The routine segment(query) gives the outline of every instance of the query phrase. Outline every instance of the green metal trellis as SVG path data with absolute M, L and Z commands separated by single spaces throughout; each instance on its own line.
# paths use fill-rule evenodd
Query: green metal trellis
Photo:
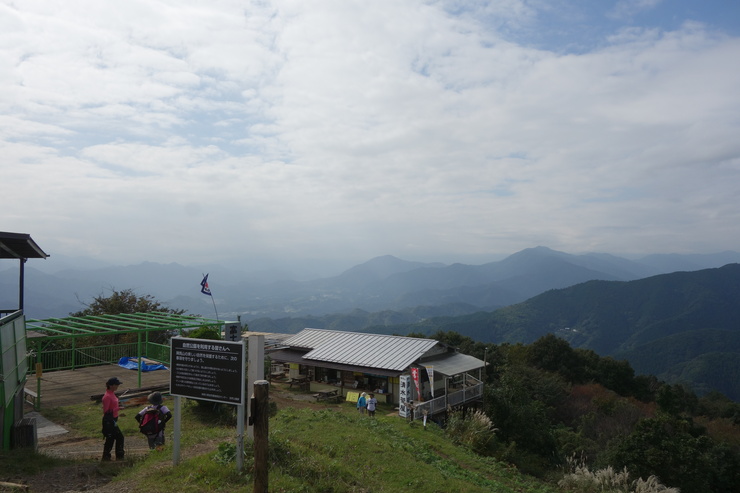
M 75 317 L 26 320 L 27 345 L 33 347 L 36 356 L 37 389 L 34 407 L 39 409 L 41 396 L 41 375 L 42 354 L 52 341 L 72 339 L 71 358 L 71 369 L 75 368 L 75 340 L 82 337 L 119 335 L 137 333 L 136 351 L 139 363 L 138 368 L 138 386 L 141 387 L 141 363 L 143 354 L 142 346 L 150 347 L 149 332 L 164 331 L 180 334 L 185 330 L 205 326 L 220 326 L 225 323 L 220 320 L 188 315 L 181 315 L 163 312 L 147 312 L 143 313 L 108 315 L 92 315 Z

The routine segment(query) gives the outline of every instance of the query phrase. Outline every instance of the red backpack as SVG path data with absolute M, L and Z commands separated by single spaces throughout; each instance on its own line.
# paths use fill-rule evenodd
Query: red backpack
M 139 431 L 144 434 L 149 435 L 156 435 L 162 429 L 163 419 L 163 415 L 161 411 L 161 405 L 159 406 L 147 406 L 139 423 Z

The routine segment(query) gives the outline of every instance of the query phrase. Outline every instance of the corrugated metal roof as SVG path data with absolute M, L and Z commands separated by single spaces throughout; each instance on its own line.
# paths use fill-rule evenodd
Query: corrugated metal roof
M 318 347 L 328 340 L 336 336 L 340 331 L 321 329 L 306 328 L 297 334 L 284 341 L 285 345 L 296 348 L 313 349 Z
M 420 362 L 421 365 L 433 367 L 435 372 L 438 372 L 447 376 L 451 376 L 482 368 L 484 367 L 484 362 L 472 356 L 456 352 L 447 354 L 441 358 L 432 359 Z
M 320 329 L 305 329 L 297 335 L 285 341 L 287 346 L 311 349 L 303 358 L 309 360 L 391 370 L 402 371 L 439 343 L 436 340 L 395 336 L 326 330 Z
M 362 366 L 346 365 L 323 361 L 318 363 L 321 367 L 344 371 L 357 372 L 361 373 L 370 372 L 374 375 L 396 377 L 403 372 L 400 370 L 388 370 L 377 368 L 370 369 Z M 271 353 L 270 357 L 274 360 L 289 363 L 297 363 L 303 365 L 308 365 L 313 366 L 318 364 L 314 361 L 306 361 L 303 357 L 303 353 L 284 349 Z

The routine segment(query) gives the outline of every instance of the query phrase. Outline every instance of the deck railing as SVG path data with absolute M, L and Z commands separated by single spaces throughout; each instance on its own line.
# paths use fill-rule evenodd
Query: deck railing
M 29 358 L 29 371 L 34 372 L 37 363 L 41 363 L 43 371 L 65 370 L 99 365 L 116 363 L 123 357 L 139 357 L 137 342 L 125 344 L 51 350 L 46 349 L 34 358 Z M 169 364 L 170 354 L 170 346 L 145 341 L 142 345 L 142 356 L 156 361 L 163 364 Z
M 482 399 L 484 384 L 479 380 L 467 374 L 462 389 L 453 392 L 449 392 L 444 395 L 425 402 L 416 403 L 414 407 L 414 419 L 422 419 L 425 413 L 430 417 L 444 412 L 449 408 L 462 405 Z

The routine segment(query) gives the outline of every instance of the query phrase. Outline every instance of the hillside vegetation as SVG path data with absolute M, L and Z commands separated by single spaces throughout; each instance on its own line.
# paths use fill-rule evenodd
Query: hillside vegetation
M 290 493 L 307 492 L 395 492 L 411 490 L 435 492 L 508 492 L 555 493 L 557 488 L 542 481 L 522 474 L 507 464 L 493 458 L 480 456 L 464 445 L 456 445 L 441 428 L 431 425 L 425 429 L 419 422 L 409 423 L 395 415 L 387 416 L 380 412 L 375 418 L 357 414 L 353 404 L 345 403 L 338 406 L 313 405 L 305 407 L 278 406 L 276 414 L 270 419 L 269 491 Z M 131 460 L 119 468 L 115 462 L 100 465 L 95 474 L 115 476 L 114 481 L 99 491 L 154 491 L 158 492 L 251 491 L 253 460 L 251 447 L 247 446 L 244 473 L 237 474 L 235 464 L 235 422 L 231 406 L 214 410 L 212 404 L 203 406 L 189 400 L 183 409 L 183 459 L 177 467 L 172 464 L 171 425 L 165 450 Z M 52 410 L 48 415 L 83 436 L 99 437 L 99 406 L 91 403 Z M 52 467 L 68 468 L 72 476 L 80 469 L 67 461 L 54 464 L 45 458 L 23 456 L 22 463 L 12 461 L 12 457 L 0 455 L 1 479 L 38 484 L 24 474 L 30 470 L 42 472 Z M 130 436 L 137 433 L 133 419 L 122 422 L 124 434 Z M 33 460 L 43 464 L 40 468 L 28 467 Z M 389 414 L 391 407 L 380 405 L 379 410 Z
M 481 342 L 508 343 L 530 343 L 547 334 L 554 334 L 567 341 L 575 348 L 590 349 L 601 355 L 627 360 L 638 374 L 651 374 L 670 383 L 685 383 L 700 393 L 719 391 L 736 401 L 740 400 L 740 264 L 729 264 L 721 268 L 661 275 L 634 281 L 591 281 L 567 288 L 547 291 L 524 302 L 494 311 L 453 317 L 433 317 L 411 324 L 377 325 L 362 329 L 367 332 L 405 334 L 414 333 L 429 335 L 439 331 L 453 331 Z
M 375 418 L 357 414 L 353 403 L 319 404 L 305 401 L 308 393 L 273 384 L 274 414 L 270 420 L 270 492 L 394 492 L 412 489 L 421 491 L 581 493 L 596 491 L 612 493 L 670 493 L 662 485 L 689 493 L 740 493 L 740 405 L 715 392 L 699 398 L 685 386 L 665 384 L 650 376 L 636 376 L 628 363 L 597 355 L 594 351 L 573 348 L 564 340 L 549 334 L 528 345 L 481 343 L 452 332 L 433 334 L 437 339 L 490 363 L 485 374 L 484 400 L 478 408 L 456 409 L 428 426 L 400 419 L 391 405 L 381 405 Z M 234 462 L 235 408 L 187 400 L 183 412 L 183 461 L 175 467 L 170 460 L 171 430 L 164 453 L 155 452 L 131 462 L 95 465 L 88 458 L 85 471 L 117 476 L 115 484 L 106 486 L 105 491 L 243 491 L 251 483 L 252 459 L 247 456 L 245 474 L 236 474 Z M 96 456 L 100 446 L 100 407 L 93 402 L 43 411 L 50 420 L 76 431 L 69 444 L 93 438 Z M 50 465 L 43 457 L 13 461 L 13 455 L 0 456 L 3 482 L 29 480 L 26 472 L 38 460 L 41 477 L 60 477 L 46 471 Z M 126 436 L 137 435 L 136 422 L 129 417 L 119 421 Z M 63 464 L 74 476 L 84 463 Z M 60 490 L 35 488 L 39 492 Z

